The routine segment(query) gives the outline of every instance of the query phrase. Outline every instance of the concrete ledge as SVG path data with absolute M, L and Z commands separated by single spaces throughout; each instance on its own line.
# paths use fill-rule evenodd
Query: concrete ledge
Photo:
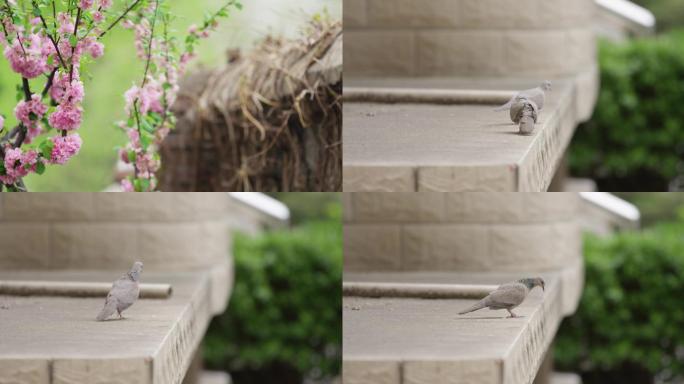
M 554 372 L 551 377 L 550 384 L 583 384 L 580 376 L 576 374 L 572 373 L 564 373 Z
M 506 102 L 516 94 L 512 91 L 458 90 L 426 89 L 371 88 L 352 87 L 348 87 L 344 89 L 343 102 L 411 103 L 440 104 L 450 105 L 467 104 L 483 104 L 500 105 Z
M 588 118 L 592 110 L 598 90 L 598 74 L 595 66 L 574 77 L 553 80 L 554 89 L 549 96 L 533 134 L 528 136 L 517 135 L 517 126 L 511 122 L 507 112 L 494 112 L 489 104 L 463 104 L 453 105 L 435 104 L 348 102 L 344 104 L 345 125 L 343 135 L 345 146 L 343 191 L 546 191 L 564 154 L 578 123 Z M 413 98 L 436 101 L 445 98 L 445 89 L 476 89 L 480 90 L 523 89 L 535 86 L 539 80 L 445 78 L 429 79 L 352 79 L 347 80 L 347 87 L 395 87 L 403 89 L 392 96 L 384 90 L 385 97 L 406 100 L 407 88 L 419 89 Z M 369 92 L 363 91 L 367 98 Z
M 459 382 L 483 384 L 531 384 L 563 316 L 563 283 L 559 273 L 542 274 L 546 281 L 546 291 L 534 290 L 516 311 L 520 318 L 507 319 L 505 311 L 482 310 L 465 315 L 457 315 L 458 311 L 472 304 L 472 299 L 431 300 L 410 298 L 386 298 L 376 299 L 353 297 L 343 297 L 343 376 L 346 384 L 376 383 L 407 384 L 452 382 L 454 378 L 459 378 Z M 435 273 L 353 274 L 345 273 L 345 281 L 363 281 L 417 283 L 496 284 L 521 278 L 509 274 L 483 273 L 479 274 Z
M 209 271 L 157 273 L 146 271 L 141 280 L 147 283 L 165 283 L 174 286 L 174 294 L 168 299 L 141 299 L 124 313 L 125 320 L 96 322 L 94 318 L 103 305 L 102 298 L 33 297 L 0 296 L 0 381 L 43 384 L 107 383 L 114 377 L 120 382 L 147 384 L 168 384 L 181 383 L 212 316 L 211 278 Z M 0 280 L 84 281 L 101 282 L 112 281 L 120 275 L 120 271 L 8 271 L 0 273 Z
M 212 371 L 203 371 L 199 378 L 199 384 L 231 384 L 231 379 L 230 375 L 224 372 Z

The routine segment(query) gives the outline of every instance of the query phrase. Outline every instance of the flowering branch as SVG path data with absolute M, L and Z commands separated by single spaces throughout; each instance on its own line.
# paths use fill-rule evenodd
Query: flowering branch
M 5 188 L 10 191 L 26 191 L 22 178 L 31 173 L 42 174 L 48 165 L 62 165 L 79 152 L 82 141 L 76 130 L 80 127 L 82 121 L 84 90 L 80 75 L 80 69 L 83 62 L 101 57 L 105 47 L 97 40 L 105 33 L 100 29 L 114 0 L 68 0 L 68 6 L 61 0 L 30 0 L 31 10 L 27 11 L 17 4 L 15 0 L 4 0 L 4 4 L 0 10 L 0 23 L 2 30 L 0 41 L 5 56 L 14 72 L 21 77 L 20 100 L 14 109 L 17 125 L 0 139 L 0 189 Z M 46 80 L 40 93 L 32 93 L 31 82 L 44 75 Z M 124 16 L 142 3 L 138 0 L 127 8 Z M 57 1 L 67 8 L 66 12 L 58 12 Z M 106 30 L 111 30 L 123 16 L 119 16 Z M 0 131 L 4 128 L 5 120 L 0 114 Z M 49 104 L 44 103 L 45 97 L 49 97 Z
M 161 166 L 158 148 L 175 124 L 175 117 L 170 110 L 177 96 L 179 79 L 184 73 L 188 62 L 195 57 L 194 49 L 201 39 L 207 38 L 212 30 L 217 27 L 219 18 L 227 17 L 230 8 L 242 9 L 238 0 L 230 0 L 214 14 L 209 15 L 199 27 L 195 25 L 190 27 L 182 48 L 178 47 L 177 40 L 169 36 L 168 27 L 171 17 L 163 6 L 164 0 L 155 0 L 154 6 L 141 9 L 137 15 L 124 21 L 123 26 L 135 29 L 137 54 L 140 59 L 145 61 L 145 73 L 139 85 L 135 85 L 126 92 L 126 109 L 128 120 L 118 124 L 128 135 L 129 143 L 118 152 L 122 161 L 134 165 L 134 175 L 121 181 L 124 191 L 152 191 L 156 189 L 157 181 L 155 174 Z M 157 26 L 158 21 L 163 25 L 161 32 Z

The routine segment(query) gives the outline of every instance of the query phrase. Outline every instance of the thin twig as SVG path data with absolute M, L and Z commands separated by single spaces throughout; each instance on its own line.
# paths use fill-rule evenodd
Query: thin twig
M 126 9 L 115 21 L 98 36 L 98 39 L 102 38 L 102 37 L 118 24 L 123 18 L 139 4 L 141 0 L 136 0 L 133 4 Z
M 73 34 L 77 41 L 76 45 L 78 44 L 78 29 L 80 22 L 82 14 L 82 10 L 79 6 L 78 8 L 77 15 Z M 72 46 L 71 57 L 70 56 L 71 64 L 69 76 L 69 79 L 70 85 L 73 80 L 74 62 L 74 56 L 76 47 L 77 46 Z
M 147 77 L 149 70 L 152 57 L 152 47 L 157 17 L 158 15 L 158 10 L 159 0 L 155 0 L 155 8 L 154 15 L 151 26 L 149 39 L 147 51 L 147 57 L 145 69 L 141 87 L 142 89 L 146 85 Z
M 55 75 L 56 75 L 57 69 L 54 69 L 50 74 L 48 77 L 46 84 L 42 92 L 41 93 L 42 98 L 44 98 L 48 93 L 53 84 Z
M 52 43 L 57 53 L 59 59 L 61 63 L 64 68 L 67 68 L 60 51 L 57 43 L 55 39 L 51 34 L 47 33 L 49 29 L 47 25 L 46 21 L 42 15 L 41 13 L 39 17 L 46 31 L 46 34 Z M 34 0 L 33 4 L 34 8 L 38 8 L 38 6 L 36 2 Z M 53 3 L 53 8 L 54 6 L 54 1 Z

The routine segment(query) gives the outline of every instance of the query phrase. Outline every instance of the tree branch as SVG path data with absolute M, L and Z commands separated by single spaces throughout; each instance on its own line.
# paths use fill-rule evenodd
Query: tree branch
M 130 12 L 139 4 L 141 0 L 136 0 L 133 4 L 126 9 L 115 21 L 98 36 L 98 39 L 100 39 L 113 28 Z

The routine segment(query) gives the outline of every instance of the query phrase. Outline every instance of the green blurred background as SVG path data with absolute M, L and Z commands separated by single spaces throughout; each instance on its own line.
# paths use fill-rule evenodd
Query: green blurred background
M 271 195 L 287 205 L 291 212 L 291 228 L 270 231 L 256 236 L 239 235 L 234 239 L 235 283 L 227 311 L 212 321 L 204 341 L 204 362 L 207 369 L 229 371 L 235 384 L 276 383 L 280 384 L 329 383 L 340 376 L 342 327 L 341 296 L 342 268 L 342 230 L 340 193 L 275 193 Z
M 651 10 L 656 17 L 657 35 L 618 43 L 603 41 L 599 43 L 599 55 L 601 88 L 594 114 L 590 121 L 578 127 L 568 153 L 570 169 L 573 176 L 594 179 L 600 191 L 684 191 L 684 110 L 681 106 L 684 102 L 684 0 L 635 0 L 640 4 Z
M 642 216 L 642 230 L 621 233 L 605 238 L 600 238 L 587 234 L 584 239 L 584 254 L 586 270 L 584 291 L 577 312 L 564 320 L 558 332 L 555 345 L 555 364 L 557 370 L 581 373 L 584 384 L 643 384 L 684 382 L 684 263 L 684 193 L 619 193 L 620 197 L 632 202 L 640 209 Z
M 80 153 L 65 166 L 50 166 L 43 176 L 33 175 L 25 180 L 30 191 L 100 191 L 113 183 L 116 158 L 115 147 L 123 145 L 126 139 L 124 134 L 114 126 L 115 122 L 124 118 L 124 104 L 123 93 L 142 77 L 142 64 L 135 59 L 132 32 L 119 29 L 104 38 L 105 56 L 85 69 L 83 74 L 86 92 L 84 123 L 79 132 L 85 142 Z M 336 19 L 341 18 L 343 0 L 242 0 L 243 10 L 232 13 L 231 17 L 223 22 L 218 31 L 207 41 L 203 41 L 199 51 L 199 58 L 193 65 L 216 66 L 224 61 L 226 49 L 233 48 L 249 49 L 260 39 L 270 34 L 296 37 L 306 21 L 314 14 L 327 12 Z M 224 2 L 220 0 L 168 0 L 177 18 L 174 27 L 178 33 L 184 32 L 190 24 L 201 22 L 205 13 L 219 8 Z M 22 81 L 10 69 L 8 62 L 4 57 L 0 61 L 0 113 L 8 117 L 6 126 L 13 127 L 16 86 Z M 113 1 L 121 8 L 122 0 Z

